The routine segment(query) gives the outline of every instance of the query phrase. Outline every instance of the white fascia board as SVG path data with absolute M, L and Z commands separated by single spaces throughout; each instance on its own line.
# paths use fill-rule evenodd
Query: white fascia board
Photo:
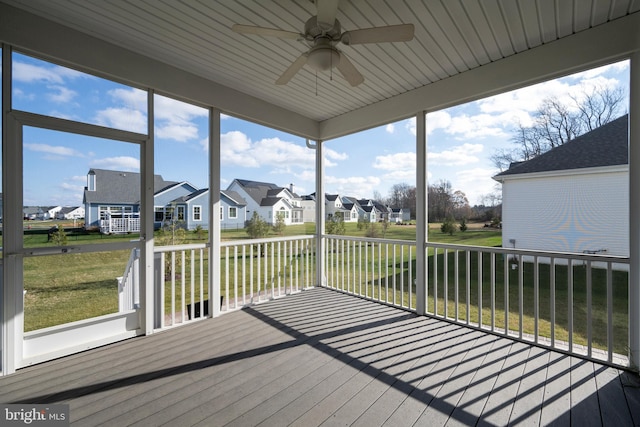
M 498 176 L 492 178 L 499 182 L 504 183 L 510 181 L 526 179 L 543 178 L 569 176 L 592 175 L 596 174 L 628 172 L 629 168 L 628 165 L 615 165 L 613 166 L 609 166 L 585 168 L 567 169 L 561 170 L 527 173 L 507 175 L 498 177 Z
M 152 59 L 86 34 L 0 2 L 0 41 L 10 45 L 23 52 L 102 77 L 143 89 L 152 88 L 157 93 L 205 107 L 215 107 L 227 114 L 306 138 L 318 140 L 319 126 L 317 121 L 249 95 Z
M 640 13 L 636 13 L 540 46 L 479 67 L 339 116 L 320 122 L 320 139 L 325 141 L 378 126 L 413 117 L 419 111 L 432 112 L 567 75 L 587 69 L 628 58 L 631 53 L 640 50 Z

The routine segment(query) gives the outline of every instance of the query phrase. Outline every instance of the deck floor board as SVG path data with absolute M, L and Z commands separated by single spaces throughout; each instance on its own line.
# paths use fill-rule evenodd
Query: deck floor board
M 433 319 L 322 288 L 316 288 L 210 319 L 106 346 L 23 369 L 0 379 L 0 401 L 7 403 L 69 403 L 72 425 L 128 425 L 277 426 L 356 425 L 365 427 L 419 425 L 594 425 L 631 425 L 640 422 L 640 384 L 639 375 L 439 320 Z

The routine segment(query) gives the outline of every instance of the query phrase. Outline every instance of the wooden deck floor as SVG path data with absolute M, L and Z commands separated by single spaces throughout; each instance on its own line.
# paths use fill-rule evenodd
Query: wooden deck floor
M 485 425 L 640 425 L 640 383 L 636 375 L 495 336 L 366 301 L 324 289 L 314 289 L 217 318 L 97 349 L 28 368 L 0 380 L 0 403 L 69 403 L 72 425 L 212 426 L 223 425 L 245 426 L 386 425 L 392 426 Z

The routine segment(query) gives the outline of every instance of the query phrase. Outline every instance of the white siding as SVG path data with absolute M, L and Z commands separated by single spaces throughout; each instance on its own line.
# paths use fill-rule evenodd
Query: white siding
M 619 171 L 604 173 L 593 173 L 589 174 L 574 174 L 561 176 L 507 179 L 503 185 L 503 247 L 514 247 L 510 240 L 514 239 L 516 248 L 572 252 L 597 251 L 606 248 L 605 254 L 629 256 L 628 195 L 628 173 Z

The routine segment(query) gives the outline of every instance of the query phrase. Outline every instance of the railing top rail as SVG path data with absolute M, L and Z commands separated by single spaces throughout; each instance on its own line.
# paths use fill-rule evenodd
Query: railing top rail
M 511 248 L 474 246 L 468 245 L 452 244 L 433 242 L 427 242 L 426 246 L 429 248 L 434 248 L 458 250 L 464 250 L 490 252 L 502 254 L 508 254 L 530 256 L 535 256 L 547 258 L 577 259 L 579 260 L 601 262 L 610 262 L 624 264 L 629 264 L 629 258 L 627 257 L 602 254 L 592 254 L 573 252 L 566 252 L 539 250 Z
M 247 245 L 267 243 L 282 241 L 308 240 L 312 240 L 317 236 L 313 235 L 298 235 L 296 236 L 287 236 L 270 238 L 252 239 L 221 241 L 220 244 L 221 247 L 227 247 Z
M 169 252 L 181 250 L 188 250 L 203 249 L 208 247 L 209 245 L 205 243 L 200 244 L 192 244 L 178 245 L 156 246 L 154 248 L 154 253 Z
M 627 257 L 602 254 L 592 254 L 572 252 L 560 252 L 552 251 L 510 248 L 477 246 L 434 242 L 426 242 L 426 248 L 433 248 L 467 251 L 478 251 L 502 254 L 513 255 L 536 256 L 546 258 L 576 259 L 578 260 L 600 262 L 610 262 L 622 264 L 629 264 L 629 258 Z M 412 245 L 416 245 L 416 241 L 390 239 L 370 238 L 336 235 L 324 235 L 323 237 L 330 239 L 352 241 L 360 241 L 372 243 Z
M 395 239 L 373 238 L 360 237 L 339 235 L 323 235 L 323 237 L 331 239 L 341 240 L 356 241 L 360 242 L 360 241 L 372 243 L 382 243 L 408 245 L 415 245 L 417 241 Z

